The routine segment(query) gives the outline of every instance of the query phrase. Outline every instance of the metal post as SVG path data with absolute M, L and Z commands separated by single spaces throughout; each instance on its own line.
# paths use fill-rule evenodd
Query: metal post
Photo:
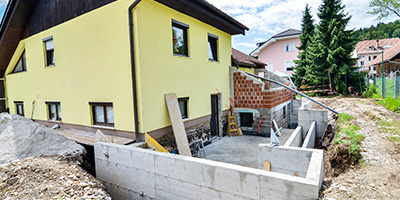
M 384 53 L 382 50 L 382 75 L 381 73 L 382 81 L 382 98 L 385 98 L 386 94 L 385 80 L 384 69 L 384 59 L 383 55 Z
M 396 71 L 395 84 L 395 98 L 398 99 L 400 91 L 400 71 Z
M 373 80 L 373 84 L 376 88 L 376 75 L 374 75 Z

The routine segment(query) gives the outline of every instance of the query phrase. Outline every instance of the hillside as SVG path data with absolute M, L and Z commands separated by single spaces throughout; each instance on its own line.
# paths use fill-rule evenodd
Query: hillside
M 388 23 L 389 24 L 379 23 L 376 25 L 371 25 L 371 27 L 367 28 L 361 28 L 355 31 L 354 37 L 361 41 L 365 38 L 368 40 L 370 40 L 388 38 L 400 37 L 400 21 L 396 19 L 396 21 Z

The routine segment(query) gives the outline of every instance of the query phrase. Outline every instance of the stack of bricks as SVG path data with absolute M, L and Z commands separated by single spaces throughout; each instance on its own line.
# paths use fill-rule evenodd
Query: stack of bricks
M 295 93 L 291 91 L 282 87 L 282 89 L 275 88 L 274 90 L 270 90 L 270 82 L 265 82 L 265 88 L 263 88 L 263 84 L 252 79 L 246 75 L 242 73 L 238 72 L 233 72 L 234 87 L 234 91 L 235 107 L 240 108 L 250 108 L 259 109 L 264 108 L 269 109 L 279 105 L 292 99 L 294 94 Z

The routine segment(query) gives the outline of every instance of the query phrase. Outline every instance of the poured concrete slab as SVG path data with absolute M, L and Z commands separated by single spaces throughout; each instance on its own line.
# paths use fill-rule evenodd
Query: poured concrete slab
M 96 133 L 94 132 L 90 132 L 81 130 L 73 129 L 62 129 L 60 130 L 56 130 L 57 132 L 71 140 L 75 141 L 79 143 L 88 145 L 93 146 L 93 145 L 96 141 Z M 114 136 L 114 143 L 123 145 L 131 143 L 135 141 L 135 140 L 128 138 L 116 136 Z M 109 137 L 109 135 L 106 136 Z
M 270 137 L 255 136 L 245 135 L 243 136 L 227 137 L 227 136 L 220 139 L 205 147 L 207 157 L 206 159 L 240 165 L 254 168 L 258 168 L 258 145 L 261 143 L 270 143 Z M 281 145 L 285 144 L 288 139 L 294 130 L 295 129 L 281 129 L 282 136 L 278 138 Z

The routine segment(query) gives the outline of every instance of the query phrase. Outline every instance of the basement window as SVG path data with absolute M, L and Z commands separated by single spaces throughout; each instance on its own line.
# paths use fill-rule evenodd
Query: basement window
M 24 105 L 22 101 L 14 101 L 16 108 L 16 114 L 21 115 L 19 116 L 24 116 Z
M 20 57 L 12 73 L 16 73 L 26 71 L 26 59 L 25 50 Z
M 51 35 L 51 37 L 43 39 L 43 40 L 45 47 L 45 52 L 46 52 L 45 56 L 46 66 L 54 66 L 55 64 L 55 60 L 54 45 L 53 38 Z
M 187 119 L 188 117 L 188 103 L 189 97 L 185 97 L 183 98 L 178 98 L 178 102 L 182 117 L 182 119 Z
M 62 119 L 61 107 L 60 102 L 46 102 L 46 103 L 48 107 L 49 120 L 54 121 L 61 121 Z
M 253 125 L 253 114 L 250 110 L 250 112 L 241 111 L 240 113 L 239 111 L 240 117 L 240 126 L 243 127 L 252 127 Z
M 217 55 L 218 47 L 218 36 L 216 36 L 212 34 L 209 33 L 208 36 L 208 50 L 209 60 L 212 61 L 218 61 L 218 53 Z
M 113 104 L 111 103 L 89 103 L 90 106 L 91 104 L 93 116 L 93 121 L 94 125 L 101 125 L 110 126 L 114 126 L 114 117 Z
M 172 20 L 172 35 L 173 47 L 173 51 L 174 55 L 183 56 L 187 57 L 188 55 L 188 41 L 187 30 L 189 29 L 189 25 L 179 22 L 175 20 Z

